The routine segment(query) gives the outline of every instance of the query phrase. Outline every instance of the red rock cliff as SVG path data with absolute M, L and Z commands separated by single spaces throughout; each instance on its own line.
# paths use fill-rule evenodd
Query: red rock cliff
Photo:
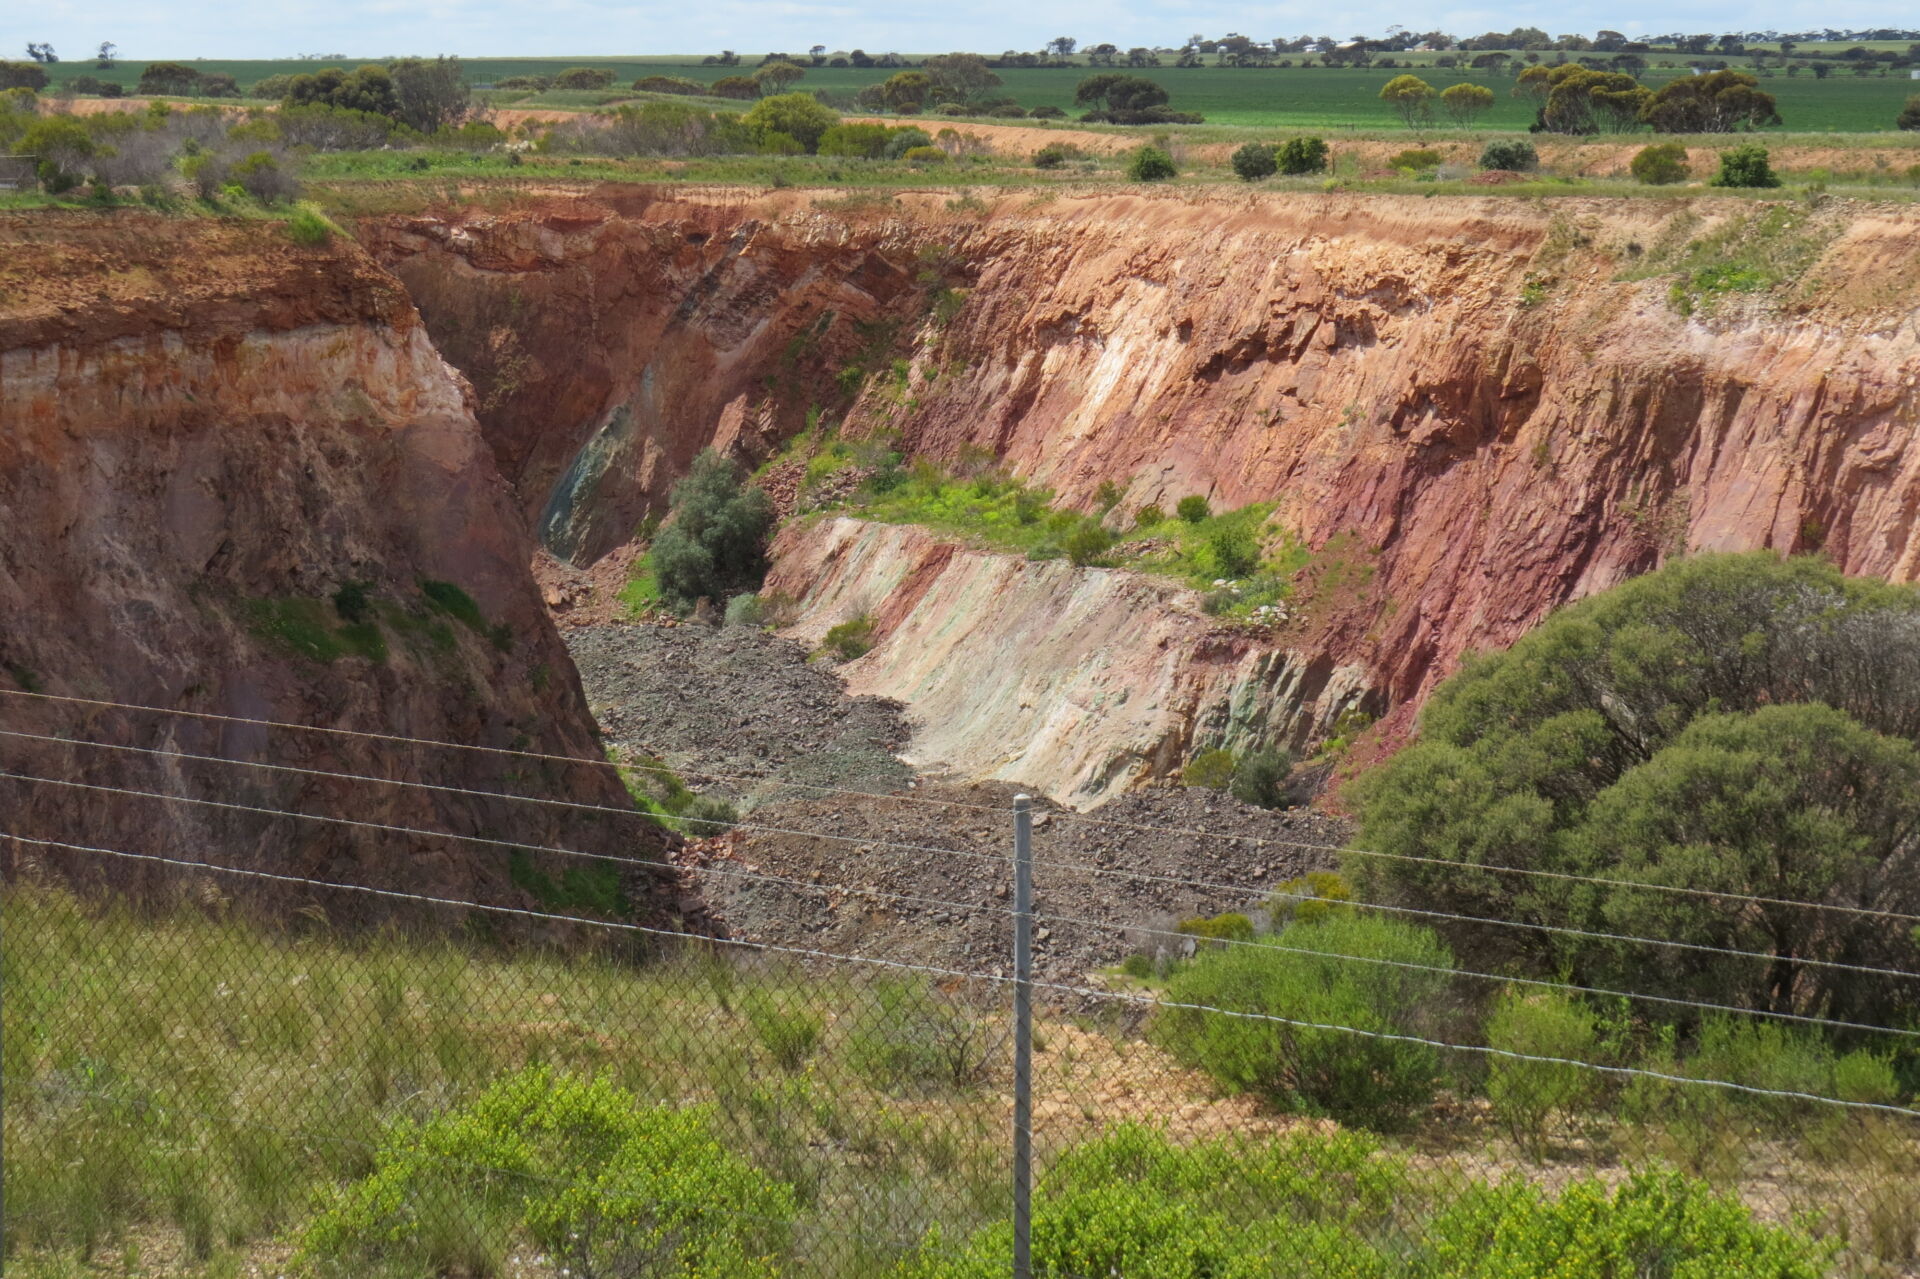
M 0 687 L 593 758 L 598 750 L 576 677 L 527 573 L 531 542 L 476 430 L 464 381 L 439 358 L 401 287 L 352 245 L 296 249 L 274 225 L 149 217 L 38 214 L 0 220 L 0 636 Z M 528 902 L 505 848 L 0 780 L 0 828 L 10 832 L 482 900 Z M 659 839 L 639 822 L 432 792 L 0 736 L 0 770 L 503 839 L 658 856 Z M 0 729 L 304 768 L 624 805 L 623 791 L 602 769 L 0 696 Z M 171 880 L 153 867 L 14 847 L 71 873 L 126 882 Z M 365 899 L 319 893 L 311 899 L 335 917 L 379 912 Z
M 498 390 L 502 368 L 529 379 L 480 413 L 497 453 L 529 459 L 514 474 L 528 510 L 571 505 L 569 553 L 589 558 L 619 541 L 635 516 L 656 507 L 679 461 L 712 440 L 757 458 L 814 403 L 855 430 L 892 426 L 912 450 L 945 458 L 982 446 L 1084 506 L 1105 480 L 1124 486 L 1126 506 L 1202 492 L 1218 506 L 1275 500 L 1284 523 L 1318 552 L 1288 649 L 1364 665 L 1393 704 L 1410 707 L 1470 647 L 1506 644 L 1555 606 L 1694 548 L 1824 549 L 1849 571 L 1914 578 L 1920 454 L 1913 446 L 1920 347 L 1920 215 L 1909 206 L 1779 205 L 1764 223 L 1748 201 L 1436 199 L 1288 194 L 1009 195 L 985 204 L 926 194 L 887 201 L 685 192 L 601 197 L 374 227 L 374 248 L 423 293 L 424 315 L 455 361 Z M 1719 239 L 1777 268 L 1787 283 L 1767 294 L 1722 293 L 1691 313 L 1668 299 L 1690 245 Z M 876 378 L 851 406 L 831 374 L 877 319 L 920 324 L 896 337 L 914 372 L 904 391 Z M 464 314 L 498 315 L 517 296 L 528 320 L 469 332 Z M 952 284 L 965 301 L 948 319 L 928 318 L 928 291 Z M 626 411 L 645 447 L 594 448 Z M 830 334 L 824 354 L 796 336 Z

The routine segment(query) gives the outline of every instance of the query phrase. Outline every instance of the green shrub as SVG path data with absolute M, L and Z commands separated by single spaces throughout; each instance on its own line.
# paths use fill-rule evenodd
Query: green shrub
M 937 146 L 916 146 L 906 150 L 901 157 L 903 161 L 916 167 L 923 167 L 929 165 L 945 165 L 949 158 L 946 152 Z
M 1245 754 L 1237 763 L 1230 793 L 1243 803 L 1270 809 L 1283 806 L 1289 799 L 1288 782 L 1293 762 L 1286 752 L 1264 749 Z
M 1045 170 L 1057 169 L 1071 161 L 1086 159 L 1086 152 L 1072 143 L 1048 143 L 1036 151 L 1032 158 L 1032 163 L 1035 168 Z
M 765 609 L 757 593 L 741 593 L 728 601 L 723 620 L 727 625 L 759 628 L 765 624 Z
M 1259 541 L 1253 529 L 1243 522 L 1225 523 L 1209 532 L 1206 540 L 1207 566 L 1216 578 L 1237 579 L 1250 575 L 1259 567 L 1261 555 Z
M 1534 170 L 1538 164 L 1538 155 L 1532 144 L 1524 141 L 1503 139 L 1491 142 L 1484 148 L 1479 161 L 1482 170 L 1522 172 Z
M 297 244 L 308 247 L 315 247 L 327 244 L 338 229 L 329 219 L 314 206 L 303 202 L 296 205 L 287 222 L 289 236 Z
M 1650 144 L 1636 153 L 1630 164 L 1630 172 L 1636 181 L 1649 185 L 1669 185 L 1684 181 L 1691 175 L 1686 146 L 1676 142 Z
M 1761 1224 L 1739 1200 L 1672 1171 L 1637 1172 L 1615 1190 L 1596 1178 L 1578 1180 L 1553 1197 L 1518 1178 L 1474 1187 L 1448 1205 L 1425 1226 L 1430 1262 L 1423 1272 L 1455 1279 L 1490 1279 L 1542 1273 L 1543 1259 L 1552 1258 L 1551 1274 L 1566 1279 L 1608 1279 L 1613 1276 L 1670 1276 L 1674 1279 L 1715 1279 L 1738 1276 L 1760 1279 L 1816 1279 L 1827 1274 L 1840 1240 L 1818 1242 L 1790 1230 Z
M 1447 992 L 1451 955 L 1432 932 L 1393 921 L 1357 915 L 1335 915 L 1314 924 L 1292 924 L 1268 940 L 1202 952 L 1175 973 L 1155 1022 L 1156 1039 L 1181 1062 L 1200 1069 L 1228 1089 L 1254 1094 L 1274 1105 L 1372 1128 L 1396 1128 L 1432 1100 L 1441 1066 L 1435 1050 L 1420 1044 L 1353 1034 L 1350 1030 L 1416 1034 Z M 1207 1007 L 1285 1020 L 1215 1015 Z M 1348 957 L 1384 960 L 1416 967 L 1354 962 Z M 1346 1028 L 1317 1030 L 1304 1023 Z
M 1098 521 L 1088 517 L 1079 521 L 1061 540 L 1062 549 L 1073 564 L 1083 566 L 1096 563 L 1113 545 L 1113 535 Z
M 1184 785 L 1215 790 L 1226 790 L 1232 783 L 1237 763 L 1232 752 L 1222 749 L 1212 749 L 1196 755 L 1183 769 L 1182 780 Z
M 1125 171 L 1130 180 L 1142 182 L 1162 181 L 1176 177 L 1178 171 L 1170 155 L 1160 148 L 1147 144 L 1137 148 L 1129 154 Z
M 1776 188 L 1782 184 L 1771 168 L 1768 150 L 1759 143 L 1745 143 L 1721 153 L 1719 172 L 1710 180 L 1710 185 L 1725 188 Z
M 1251 941 L 1256 934 L 1251 919 L 1243 913 L 1228 912 L 1214 917 L 1198 916 L 1188 918 L 1178 923 L 1176 931 L 1183 935 L 1210 942 Z
M 1554 1116 L 1571 1117 L 1593 1101 L 1602 1076 L 1580 1067 L 1489 1056 L 1487 1090 L 1496 1117 L 1535 1159 L 1545 1155 L 1547 1124 Z M 1596 1062 L 1600 1036 L 1599 1019 L 1579 1001 L 1558 991 L 1515 988 L 1500 996 L 1490 1012 L 1485 1027 L 1486 1043 L 1493 1049 L 1529 1056 Z
M 709 449 L 695 459 L 688 475 L 675 486 L 672 495 L 672 519 L 654 540 L 648 556 L 663 599 L 678 608 L 690 608 L 702 598 L 717 600 L 740 588 L 757 589 L 766 569 L 765 540 L 773 520 L 772 506 L 763 490 L 746 484 L 738 466 Z
M 947 1092 L 973 1087 L 985 1078 L 989 1037 L 987 1029 L 930 984 L 906 981 L 882 981 L 873 987 L 869 1007 L 855 1015 L 857 1020 L 846 1041 L 846 1061 L 856 1071 L 884 1089 L 903 1093 Z
M 800 1070 L 817 1050 L 825 1033 L 825 1020 L 812 1004 L 808 988 L 802 986 L 797 993 L 788 993 L 783 1002 L 778 995 L 758 989 L 744 1001 L 743 1010 L 757 1040 L 783 1070 L 793 1072 Z
M 732 804 L 719 796 L 698 794 L 687 800 L 674 815 L 676 822 L 688 834 L 696 838 L 706 838 L 723 833 L 738 822 L 738 813 Z
M 1135 952 L 1126 956 L 1121 965 L 1121 970 L 1124 974 L 1137 980 L 1145 980 L 1152 977 L 1154 970 L 1154 962 L 1151 956 L 1142 952 Z
M 1156 505 L 1149 504 L 1141 507 L 1135 512 L 1135 529 L 1140 530 L 1146 530 L 1151 529 L 1161 524 L 1165 518 L 1163 511 Z
M 1251 182 L 1274 175 L 1279 170 L 1274 147 L 1270 144 L 1256 143 L 1247 143 L 1236 150 L 1231 157 L 1231 164 L 1234 171 L 1243 181 Z
M 1404 172 L 1413 173 L 1437 168 L 1443 161 L 1444 156 L 1436 150 L 1420 148 L 1404 150 L 1389 158 L 1387 163 L 1390 168 Z
M 1920 95 L 1911 95 L 1907 100 L 1895 123 L 1898 129 L 1909 131 L 1920 131 Z
M 1190 495 L 1180 499 L 1176 506 L 1176 517 L 1190 524 L 1197 524 L 1209 518 L 1212 512 L 1208 501 L 1204 496 Z
M 613 1083 L 532 1067 L 503 1078 L 467 1104 L 421 1123 L 397 1122 L 373 1156 L 371 1173 L 337 1192 L 304 1233 L 300 1247 L 304 1259 L 431 1273 L 501 1271 L 507 1240 L 522 1228 L 561 1265 L 583 1275 L 656 1274 L 772 1276 L 787 1245 L 786 1223 L 798 1209 L 793 1190 L 757 1171 L 717 1141 L 706 1112 L 649 1106 Z
M 1276 158 L 1279 170 L 1283 175 L 1295 176 L 1322 172 L 1327 169 L 1329 160 L 1329 148 L 1325 140 L 1315 137 L 1296 137 L 1288 140 L 1279 147 Z
M 1266 905 L 1273 926 L 1278 930 L 1290 923 L 1310 924 L 1324 920 L 1334 915 L 1351 913 L 1352 889 L 1345 877 L 1333 871 L 1316 870 L 1296 879 L 1285 881 L 1275 888 Z
M 852 661 L 864 655 L 873 648 L 875 623 L 871 615 L 863 614 L 831 627 L 827 632 L 817 654 L 831 657 L 838 662 Z

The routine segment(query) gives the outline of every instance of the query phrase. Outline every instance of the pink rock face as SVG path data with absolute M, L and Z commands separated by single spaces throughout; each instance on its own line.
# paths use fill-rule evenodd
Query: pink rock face
M 1290 650 L 1367 672 L 1401 722 L 1469 648 L 1505 646 L 1554 607 L 1695 549 L 1822 550 L 1850 572 L 1914 578 L 1920 451 L 1913 447 L 1920 348 L 1920 214 L 1905 206 L 1780 206 L 1772 216 L 1743 200 L 1610 201 L 1237 194 L 1015 195 L 959 211 L 932 194 L 870 205 L 789 191 L 758 198 L 684 192 L 560 202 L 452 221 L 419 218 L 376 230 L 374 248 L 406 278 L 438 280 L 425 317 L 453 359 L 486 387 L 496 366 L 460 321 L 507 296 L 570 300 L 559 312 L 530 301 L 530 386 L 480 417 L 498 454 L 535 459 L 514 469 L 525 510 L 552 509 L 555 477 L 573 468 L 574 554 L 592 559 L 657 503 L 685 457 L 715 441 L 757 461 L 815 405 L 850 434 L 891 428 L 908 452 L 953 461 L 982 449 L 1085 509 L 1107 481 L 1124 489 L 1123 508 L 1203 494 L 1218 508 L 1273 501 L 1279 523 L 1313 549 Z M 1688 247 L 1721 239 L 1787 265 L 1770 291 L 1685 294 Z M 831 373 L 848 358 L 851 322 L 908 316 L 916 325 L 895 335 L 907 375 L 870 377 L 851 399 Z M 633 436 L 595 458 L 585 446 L 626 410 Z
M 9 297 L 0 335 L 0 687 L 596 759 L 590 714 L 527 570 L 531 542 L 476 430 L 464 381 L 440 359 L 399 286 L 351 246 L 297 251 L 271 226 L 122 217 L 0 221 L 0 289 L 26 278 L 46 291 Z M 482 901 L 530 902 L 510 876 L 508 848 L 17 781 L 2 781 L 5 832 Z M 568 816 L 562 810 L 285 772 L 0 736 L 0 771 L 547 845 L 656 854 L 660 838 L 639 821 Z M 0 696 L 0 730 L 476 789 L 558 795 L 624 808 L 623 789 L 597 764 L 541 766 L 515 757 Z M 14 845 L 5 850 L 80 878 L 176 886 L 180 876 L 151 865 Z M 381 899 L 283 888 L 276 893 L 342 919 L 384 912 Z M 422 583 L 452 583 L 472 599 L 471 619 L 432 602 Z M 333 596 L 351 582 L 365 593 L 356 631 Z M 212 889 L 238 895 L 245 882 L 212 878 Z

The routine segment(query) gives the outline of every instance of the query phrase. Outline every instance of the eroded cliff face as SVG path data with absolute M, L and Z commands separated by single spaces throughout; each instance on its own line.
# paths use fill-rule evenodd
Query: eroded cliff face
M 1316 668 L 1361 668 L 1398 724 L 1466 649 L 1505 645 L 1554 607 L 1693 549 L 1823 550 L 1850 572 L 1916 577 L 1920 455 L 1913 445 L 1920 363 L 1920 214 L 1905 206 L 1786 205 L 1768 222 L 1743 200 L 1534 201 L 1285 194 L 1016 195 L 968 202 L 928 194 L 857 203 L 783 191 L 764 198 L 686 192 L 408 222 L 375 238 L 382 258 L 448 282 L 425 312 L 436 331 L 464 306 L 560 273 L 620 298 L 529 358 L 609 369 L 583 403 L 549 411 L 528 398 L 510 420 L 481 414 L 496 447 L 551 433 L 561 455 L 599 473 L 589 488 L 569 480 L 575 510 L 603 499 L 618 516 L 569 546 L 589 558 L 662 492 L 666 462 L 713 441 L 754 461 L 813 403 L 850 433 L 895 430 L 908 452 L 949 460 L 983 449 L 1087 510 L 1107 481 L 1124 489 L 1121 510 L 1199 492 L 1218 508 L 1271 500 L 1282 525 L 1313 550 L 1290 627 L 1265 642 Z M 823 356 L 804 386 L 781 380 L 792 335 L 832 316 L 884 314 L 919 325 L 895 334 L 908 376 L 824 378 L 841 354 Z M 686 392 L 644 424 L 649 462 L 611 451 L 588 458 L 582 444 L 686 350 L 706 351 Z M 1668 294 L 1694 264 L 1740 257 L 1789 282 L 1766 295 L 1707 290 L 1690 310 Z M 848 282 L 894 276 L 937 262 L 945 305 Z M 530 509 L 550 503 L 556 487 L 525 469 L 521 496 Z M 1124 645 L 1121 629 L 1059 637 L 1062 644 Z M 1728 250 L 1687 261 L 1691 243 Z
M 439 357 L 400 286 L 351 245 L 295 249 L 277 227 L 256 223 L 38 214 L 0 221 L 0 641 L 0 688 L 595 759 L 598 749 L 575 675 L 526 570 L 532 545 L 474 424 L 466 383 Z M 0 695 L 0 731 L 105 742 L 121 751 L 0 736 L 0 772 L 533 843 L 659 857 L 660 837 L 636 820 L 320 777 L 287 769 L 358 773 L 479 790 L 516 791 L 626 807 L 625 794 L 603 768 Z M 474 900 L 532 904 L 540 859 L 513 860 L 505 848 L 15 780 L 0 780 L 0 831 Z M 13 844 L 9 851 L 82 877 L 158 885 L 180 881 L 154 865 Z M 336 918 L 382 913 L 380 900 L 287 890 Z M 645 896 L 647 871 L 627 868 L 627 889 Z M 231 763 L 200 763 L 147 751 L 210 755 Z M 238 894 L 241 885 L 214 877 L 211 888 Z
M 945 276 L 944 260 L 920 256 L 927 239 L 912 228 L 890 227 L 814 211 L 807 195 L 726 206 L 634 188 L 609 188 L 594 196 L 454 219 L 427 216 L 368 222 L 361 231 L 371 251 L 406 283 L 441 351 L 472 379 L 485 436 L 543 543 L 561 558 L 588 561 L 629 540 L 642 517 L 665 514 L 668 490 L 705 446 L 757 460 L 804 425 L 810 409 L 845 400 L 836 378 L 846 368 L 904 353 Z
M 874 649 L 841 669 L 851 692 L 897 699 L 909 706 L 915 729 L 908 762 L 1030 785 L 1071 806 L 1096 806 L 1140 782 L 1178 770 L 1202 745 L 1242 751 L 1276 743 L 1297 750 L 1326 735 L 1344 712 L 1372 710 L 1366 670 L 1288 649 L 1251 629 L 1218 624 L 1201 613 L 1196 593 L 1142 574 L 968 550 L 913 526 L 825 518 L 791 523 L 777 539 L 768 590 L 793 595 L 803 613 L 787 634 L 815 645 L 838 623 L 865 615 L 874 619 Z

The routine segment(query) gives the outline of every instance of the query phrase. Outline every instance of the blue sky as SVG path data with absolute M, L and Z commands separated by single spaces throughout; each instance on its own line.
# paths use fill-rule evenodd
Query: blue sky
M 1736 3 L 1529 4 L 1418 9 L 1366 0 L 1336 11 L 1321 3 L 1239 6 L 1204 0 L 1121 6 L 1084 0 L 974 0 L 970 3 L 905 0 L 865 5 L 797 0 L 710 0 L 696 4 L 625 4 L 591 0 L 10 0 L 0 6 L 0 57 L 22 58 L 26 41 L 50 41 L 64 59 L 83 57 L 102 40 L 114 40 L 127 58 L 268 58 L 327 51 L 365 58 L 408 53 L 507 56 L 613 55 L 702 52 L 728 47 L 747 54 L 812 46 L 904 51 L 1034 49 L 1052 35 L 1068 34 L 1086 43 L 1172 45 L 1194 32 L 1215 36 L 1235 31 L 1262 39 L 1306 33 L 1344 36 L 1382 32 L 1391 23 L 1464 35 L 1531 24 L 1555 34 L 1613 28 L 1627 33 L 1914 26 L 1920 14 L 1908 0 L 1792 1 L 1762 11 Z

